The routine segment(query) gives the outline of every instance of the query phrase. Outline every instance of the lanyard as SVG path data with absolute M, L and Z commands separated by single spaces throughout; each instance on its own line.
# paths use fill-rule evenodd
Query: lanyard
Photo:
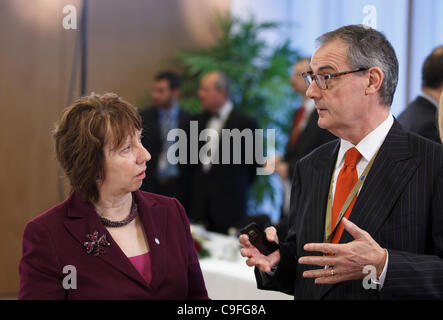
M 324 238 L 324 242 L 330 242 L 332 238 L 334 233 L 342 219 L 344 215 L 366 179 L 367 176 L 378 153 L 378 149 L 372 158 L 361 175 L 358 179 L 353 188 L 346 199 L 342 207 L 339 215 L 335 224 L 333 228 L 331 228 L 332 220 L 332 193 L 334 178 L 334 170 L 331 181 L 328 196 L 327 208 L 326 213 L 326 218 Z

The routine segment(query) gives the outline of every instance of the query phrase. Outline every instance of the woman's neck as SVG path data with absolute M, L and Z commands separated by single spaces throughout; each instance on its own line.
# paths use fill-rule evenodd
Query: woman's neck
M 132 193 L 128 193 L 123 195 L 117 196 L 109 194 L 105 194 L 101 193 L 98 201 L 94 205 L 96 210 L 99 215 L 108 219 L 112 221 L 120 221 L 124 219 L 129 215 L 132 205 Z

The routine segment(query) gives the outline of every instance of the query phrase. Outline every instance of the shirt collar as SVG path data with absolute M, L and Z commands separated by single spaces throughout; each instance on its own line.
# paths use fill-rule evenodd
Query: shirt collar
M 315 107 L 315 101 L 312 99 L 308 99 L 304 102 L 303 106 L 304 104 L 305 110 L 305 114 L 310 114 L 314 111 Z
M 219 113 L 220 118 L 224 118 L 227 117 L 233 108 L 233 104 L 231 100 L 227 100 L 218 113 Z
M 165 110 L 167 109 L 160 108 L 160 113 L 162 116 L 168 114 L 169 116 L 176 117 L 178 115 L 179 111 L 179 107 L 177 103 L 175 103 L 170 110 Z
M 339 167 L 344 160 L 344 156 L 346 152 L 351 148 L 355 147 L 368 163 L 380 147 L 384 141 L 387 135 L 393 124 L 394 120 L 392 113 L 389 113 L 388 117 L 375 129 L 364 138 L 356 145 L 353 144 L 347 140 L 341 139 L 339 152 L 337 159 L 337 166 Z
M 421 96 L 427 100 L 431 103 L 437 108 L 438 108 L 438 101 L 436 100 L 432 97 L 426 93 L 425 92 L 421 92 Z

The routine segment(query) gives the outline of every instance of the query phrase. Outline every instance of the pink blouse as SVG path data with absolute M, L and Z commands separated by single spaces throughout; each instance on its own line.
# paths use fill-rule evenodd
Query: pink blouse
M 148 251 L 147 253 L 136 256 L 130 257 L 129 258 L 130 261 L 137 270 L 142 276 L 148 285 L 149 285 L 152 279 L 151 261 L 150 254 Z

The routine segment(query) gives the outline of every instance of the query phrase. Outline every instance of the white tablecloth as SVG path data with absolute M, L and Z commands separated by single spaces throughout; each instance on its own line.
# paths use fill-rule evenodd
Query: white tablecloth
M 236 238 L 214 233 L 205 232 L 204 237 L 206 239 L 203 243 L 206 248 L 211 252 L 211 257 L 200 259 L 200 264 L 208 293 L 210 298 L 216 300 L 292 300 L 293 296 L 287 295 L 280 292 L 261 290 L 257 288 L 254 272 L 254 268 L 247 266 L 245 262 L 246 258 L 241 257 L 239 244 Z

